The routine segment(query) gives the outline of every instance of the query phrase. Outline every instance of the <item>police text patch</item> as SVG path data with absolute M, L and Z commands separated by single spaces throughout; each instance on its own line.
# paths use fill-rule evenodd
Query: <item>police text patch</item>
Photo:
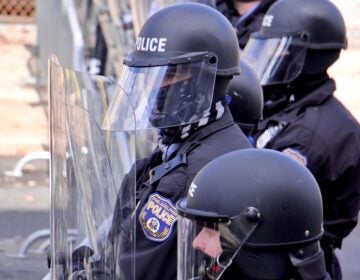
M 173 230 L 177 217 L 176 208 L 173 202 L 169 199 L 162 197 L 159 193 L 155 193 L 150 195 L 147 202 L 143 207 L 139 215 L 139 221 L 142 227 L 144 233 L 147 238 L 153 241 L 160 242 L 165 241 L 169 237 Z

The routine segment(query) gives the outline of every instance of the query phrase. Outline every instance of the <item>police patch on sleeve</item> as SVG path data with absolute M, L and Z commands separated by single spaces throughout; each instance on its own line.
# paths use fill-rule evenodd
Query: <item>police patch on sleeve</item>
M 305 166 L 307 166 L 307 160 L 306 156 L 303 155 L 298 151 L 294 149 L 290 148 L 287 148 L 282 151 L 282 152 L 296 160 Z
M 150 195 L 147 202 L 143 207 L 138 217 L 144 233 L 147 238 L 153 241 L 160 242 L 164 241 L 171 235 L 172 231 L 177 219 L 177 215 L 176 208 L 173 202 L 169 199 L 162 197 L 159 193 L 155 193 Z

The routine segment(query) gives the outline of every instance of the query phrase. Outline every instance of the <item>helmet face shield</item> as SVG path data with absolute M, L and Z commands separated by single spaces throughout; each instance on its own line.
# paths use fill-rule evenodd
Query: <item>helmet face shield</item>
M 279 37 L 259 37 L 256 32 L 250 39 L 241 55 L 241 59 L 249 64 L 255 71 L 260 81 L 261 85 L 284 84 L 293 81 L 301 72 L 303 67 L 306 54 L 306 43 L 304 46 L 304 40 L 298 35 L 287 35 Z
M 208 54 L 201 54 L 181 56 L 177 53 L 178 61 L 173 58 L 170 64 L 149 67 L 143 66 L 125 66 L 120 80 L 120 84 L 130 99 L 135 113 L 136 124 L 134 124 L 128 129 L 145 129 L 153 127 L 162 128 L 183 125 L 193 123 L 199 121 L 204 115 L 211 105 L 216 75 L 216 62 L 210 62 Z M 129 118 L 134 120 L 134 116 L 126 116 L 123 112 L 133 113 L 122 106 L 121 97 L 116 96 L 109 109 L 105 123 L 105 128 L 112 130 L 118 130 L 119 127 L 124 127 L 123 123 Z
M 190 212 L 186 210 L 186 200 L 181 200 L 178 204 L 178 275 L 178 279 L 183 279 L 187 280 L 194 279 L 219 279 L 224 272 L 230 265 L 232 261 L 257 225 L 256 219 L 251 221 L 246 216 L 246 210 L 237 216 L 229 218 L 223 217 L 199 216 L 190 210 Z

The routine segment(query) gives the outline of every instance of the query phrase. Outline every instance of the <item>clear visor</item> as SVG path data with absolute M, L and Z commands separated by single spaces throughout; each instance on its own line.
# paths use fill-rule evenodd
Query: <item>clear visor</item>
M 178 220 L 178 279 L 184 280 L 197 279 L 219 279 L 224 272 L 231 264 L 234 258 L 257 225 L 257 221 L 249 221 L 246 217 L 244 213 L 230 219 L 226 222 L 213 222 L 198 220 L 183 216 L 179 213 Z
M 198 121 L 204 116 L 211 105 L 212 100 L 216 74 L 216 59 L 210 63 L 209 56 L 204 54 L 192 56 L 187 55 L 185 60 L 183 55 L 175 65 L 176 59 L 171 62 L 175 64 L 150 67 L 139 67 L 125 66 L 120 80 L 120 84 L 130 100 L 134 108 L 129 108 L 127 102 L 123 102 L 124 96 L 120 95 L 116 95 L 107 113 L 104 124 L 104 129 L 119 131 L 119 129 L 134 130 L 148 129 L 153 127 L 162 128 L 190 124 Z M 134 119 L 134 111 L 136 122 L 134 123 L 129 121 Z
M 249 64 L 255 71 L 262 85 L 267 85 L 287 83 L 291 82 L 300 74 L 303 67 L 306 51 L 306 46 L 297 43 L 301 40 L 298 36 L 289 35 L 284 37 L 258 38 L 255 36 L 251 37 L 244 50 L 241 55 L 241 59 Z

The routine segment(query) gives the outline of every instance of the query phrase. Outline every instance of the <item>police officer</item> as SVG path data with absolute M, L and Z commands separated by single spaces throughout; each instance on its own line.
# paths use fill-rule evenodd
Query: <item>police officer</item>
M 280 0 L 272 5 L 264 17 L 260 31 L 252 35 L 244 50 L 242 58 L 253 66 L 263 86 L 264 94 L 264 120 L 260 123 L 254 136 L 257 147 L 279 150 L 297 159 L 311 170 L 320 185 L 324 207 L 324 225 L 325 233 L 321 243 L 325 253 L 328 270 L 334 279 L 341 279 L 341 270 L 333 250 L 341 247 L 342 241 L 353 230 L 357 223 L 360 202 L 359 198 L 360 178 L 360 131 L 359 124 L 345 107 L 334 97 L 335 81 L 329 77 L 327 70 L 339 57 L 341 50 L 347 47 L 346 32 L 343 18 L 337 7 L 329 0 Z
M 219 11 L 224 14 L 236 29 L 240 49 L 244 48 L 249 38 L 251 33 L 259 30 L 261 26 L 262 19 L 267 10 L 276 0 L 216 0 L 216 6 Z
M 263 91 L 259 80 L 254 70 L 245 62 L 241 61 L 240 63 L 241 75 L 235 76 L 230 82 L 228 94 L 228 98 L 229 108 L 234 120 L 240 127 L 245 134 L 248 135 L 254 130 L 259 122 L 262 118 L 263 102 Z M 249 139 L 253 142 L 251 138 Z
M 323 233 L 322 224 L 322 200 L 318 184 L 309 170 L 295 160 L 277 151 L 261 149 L 248 149 L 230 152 L 217 158 L 202 168 L 193 180 L 186 198 L 180 200 L 177 204 L 178 216 L 178 280 L 195 279 L 270 279 L 274 280 L 295 279 L 299 280 L 314 279 L 330 279 L 325 269 L 324 255 L 318 242 Z
M 100 262 L 93 263 L 93 279 L 174 279 L 176 275 L 176 242 L 177 236 L 175 225 L 177 220 L 175 204 L 179 198 L 184 197 L 195 174 L 208 162 L 221 155 L 234 150 L 252 147 L 247 138 L 234 122 L 225 99 L 231 77 L 240 73 L 238 44 L 235 32 L 228 20 L 215 9 L 202 4 L 184 3 L 166 7 L 153 14 L 141 28 L 134 51 L 125 59 L 124 65 L 122 85 L 134 105 L 137 129 L 156 127 L 159 132 L 159 144 L 150 157 L 138 161 L 124 180 L 121 186 L 104 254 Z M 121 201 L 122 193 L 132 187 L 136 176 L 136 213 L 129 212 Z M 133 229 L 136 231 L 136 253 L 134 257 L 121 239 L 124 233 Z M 116 97 L 108 115 L 115 117 L 109 121 L 111 129 L 115 129 L 122 111 L 116 111 Z M 130 263 L 135 259 L 136 264 L 134 277 Z M 130 222 L 135 217 L 135 226 Z M 120 266 L 120 272 L 114 268 Z M 127 219 L 129 222 L 118 223 Z

